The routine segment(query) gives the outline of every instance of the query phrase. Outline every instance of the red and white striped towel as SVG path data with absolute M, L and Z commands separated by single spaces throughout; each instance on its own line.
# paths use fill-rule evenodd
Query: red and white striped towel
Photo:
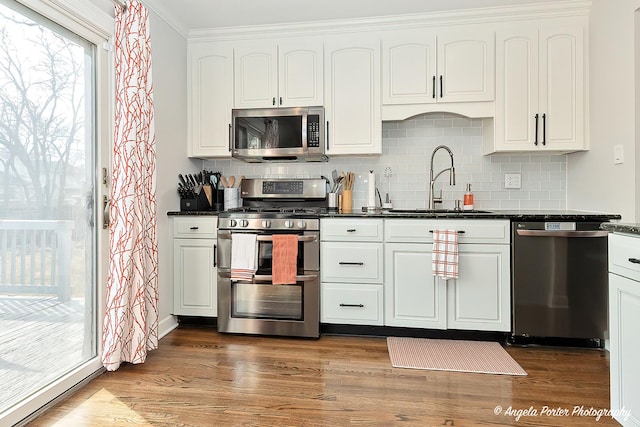
M 446 279 L 458 279 L 458 234 L 456 230 L 434 230 L 433 235 L 432 267 L 434 276 Z
M 249 233 L 236 233 L 231 235 L 232 241 L 231 264 L 231 280 L 236 281 L 240 280 L 247 281 L 251 281 L 257 270 L 257 235 Z

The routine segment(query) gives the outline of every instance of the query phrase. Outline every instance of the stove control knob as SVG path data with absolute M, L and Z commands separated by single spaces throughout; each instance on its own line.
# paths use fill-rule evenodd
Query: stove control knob
M 287 228 L 292 228 L 294 224 L 293 221 L 289 220 L 285 220 L 287 221 L 284 221 L 284 226 Z
M 271 226 L 271 221 L 267 220 L 263 220 L 262 223 L 262 227 L 265 228 L 270 228 Z
M 229 222 L 230 227 L 236 227 L 237 223 L 237 221 L 233 219 L 232 218 Z
M 307 225 L 306 222 L 302 221 L 299 221 L 298 224 L 298 228 L 301 229 L 305 229 Z
M 249 221 L 247 220 L 241 220 L 240 226 L 243 227 L 248 227 L 249 223 Z

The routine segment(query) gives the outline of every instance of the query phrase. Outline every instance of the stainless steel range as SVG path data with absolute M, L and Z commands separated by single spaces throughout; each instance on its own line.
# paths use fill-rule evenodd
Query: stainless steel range
M 319 239 L 319 214 L 326 210 L 326 181 L 322 179 L 244 179 L 241 185 L 243 207 L 220 214 L 218 225 L 218 328 L 219 332 L 308 337 L 319 337 L 320 262 Z M 275 234 L 297 235 L 298 245 L 295 284 L 272 284 L 273 240 Z M 252 279 L 232 280 L 232 253 L 235 236 L 241 234 L 256 235 L 256 270 Z

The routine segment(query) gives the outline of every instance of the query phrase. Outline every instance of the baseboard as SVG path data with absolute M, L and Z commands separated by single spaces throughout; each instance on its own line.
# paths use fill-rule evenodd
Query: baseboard
M 178 322 L 176 316 L 170 315 L 164 319 L 159 322 L 158 333 L 158 338 L 161 339 L 169 333 L 178 327 Z

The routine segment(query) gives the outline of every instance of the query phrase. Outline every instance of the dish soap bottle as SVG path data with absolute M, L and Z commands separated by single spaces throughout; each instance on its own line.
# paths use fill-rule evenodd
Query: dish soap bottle
M 472 192 L 471 191 L 471 184 L 467 184 L 466 192 L 465 192 L 463 200 L 463 209 L 466 210 L 473 210 L 474 208 L 474 197 Z

